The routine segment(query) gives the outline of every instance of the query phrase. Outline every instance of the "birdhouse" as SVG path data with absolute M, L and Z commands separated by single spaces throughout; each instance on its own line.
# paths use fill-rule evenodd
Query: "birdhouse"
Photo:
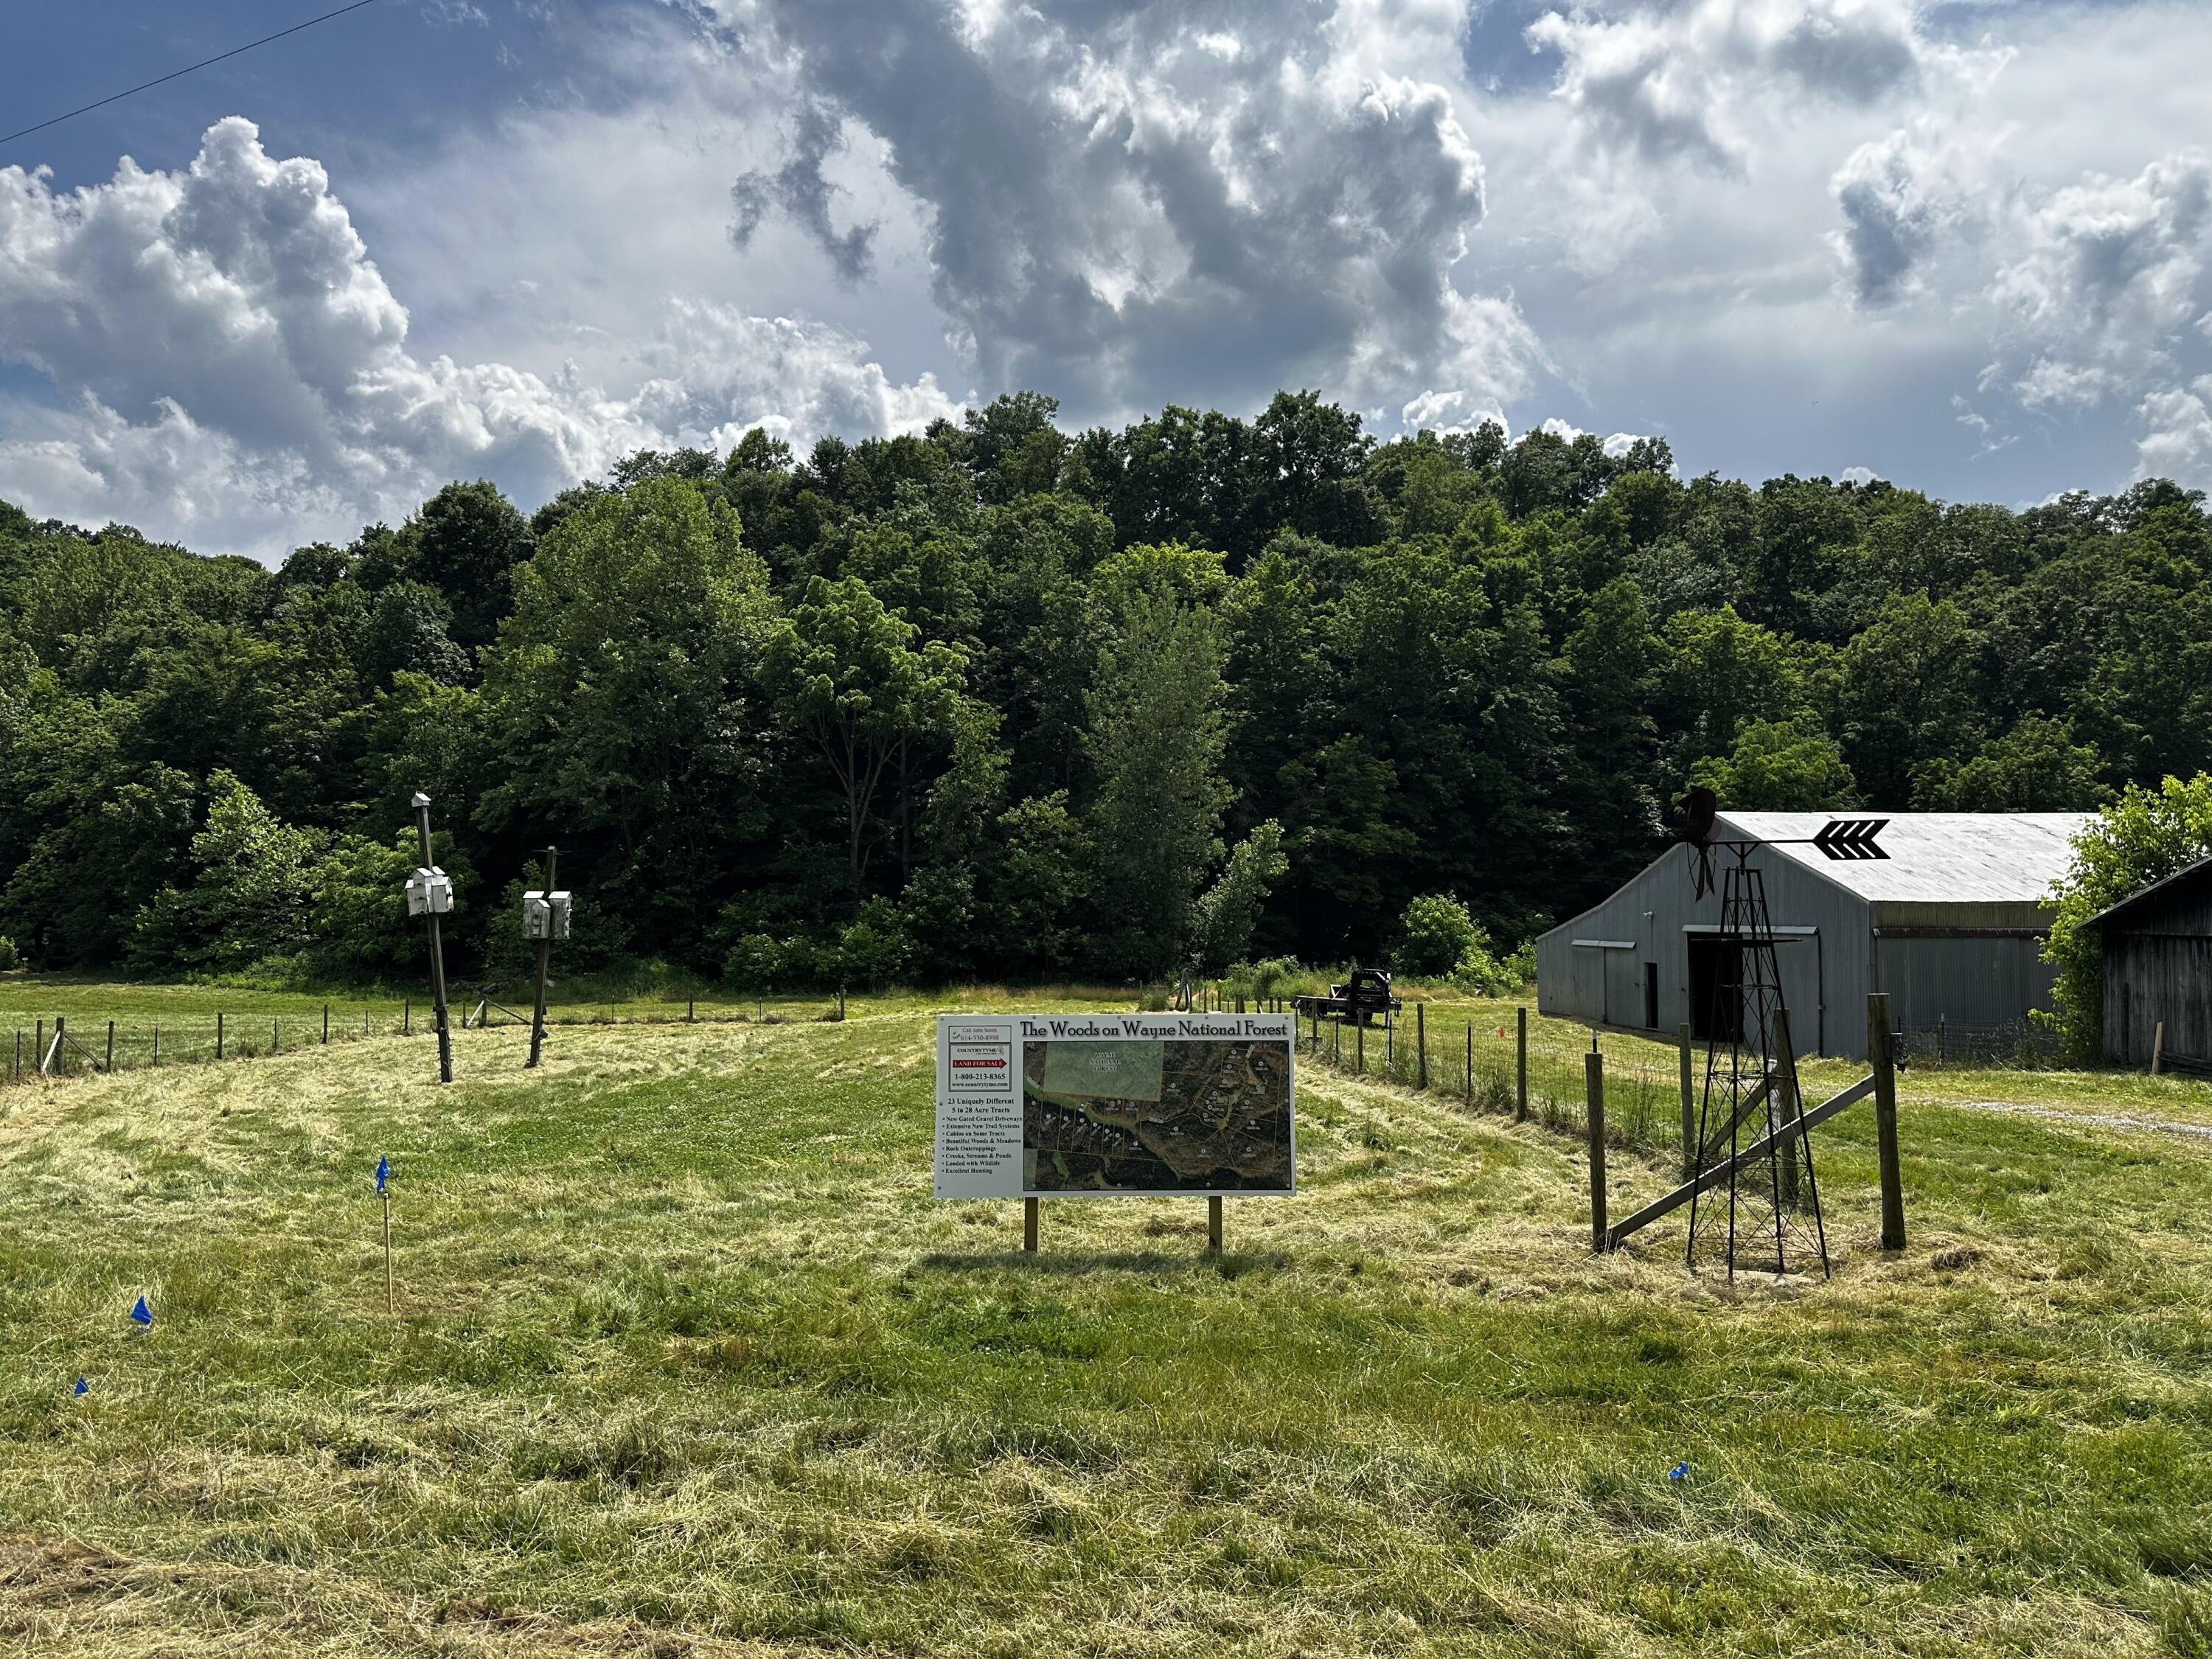
M 404 888 L 410 916 L 440 915 L 453 913 L 454 903 L 451 879 L 441 868 L 432 866 L 426 868 L 417 867 L 408 878 Z
M 530 890 L 524 894 L 522 916 L 524 938 L 529 940 L 566 939 L 570 936 L 571 917 L 571 895 L 567 891 Z

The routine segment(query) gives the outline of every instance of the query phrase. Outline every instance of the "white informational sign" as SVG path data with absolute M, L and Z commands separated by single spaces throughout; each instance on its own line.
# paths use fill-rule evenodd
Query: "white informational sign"
M 943 1199 L 1044 1196 L 1291 1194 L 1295 1189 L 1294 1074 L 1295 1019 L 1291 1014 L 1162 1013 L 941 1016 L 938 1022 L 935 1196 Z

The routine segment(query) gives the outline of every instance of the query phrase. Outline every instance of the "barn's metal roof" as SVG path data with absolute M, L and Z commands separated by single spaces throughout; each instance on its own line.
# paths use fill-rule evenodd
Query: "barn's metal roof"
M 2051 887 L 2067 874 L 2073 859 L 2072 839 L 2095 815 L 2078 812 L 1892 814 L 1878 841 L 1887 860 L 1832 861 L 1812 845 L 1774 847 L 1771 855 L 1790 860 L 1878 905 L 2049 903 Z M 1735 834 L 1764 841 L 1808 840 L 1838 816 L 1873 817 L 1875 813 L 1722 811 L 1718 816 L 1722 836 Z

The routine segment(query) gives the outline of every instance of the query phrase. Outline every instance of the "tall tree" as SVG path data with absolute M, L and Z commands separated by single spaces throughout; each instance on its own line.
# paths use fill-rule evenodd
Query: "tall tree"
M 890 612 L 862 579 L 852 576 L 833 582 L 818 576 L 769 637 L 763 657 L 763 678 L 789 728 L 805 736 L 829 768 L 842 805 L 845 851 L 852 892 L 862 893 L 871 851 L 887 831 L 878 815 L 878 801 L 888 793 L 886 775 L 912 761 L 918 748 L 951 741 L 960 708 L 966 659 L 964 653 L 939 641 L 917 645 L 920 629 Z
M 1116 640 L 1103 654 L 1091 705 L 1088 750 L 1098 786 L 1085 819 L 1100 860 L 1100 909 L 1095 937 L 1101 965 L 1114 973 L 1152 976 L 1168 975 L 1180 963 L 1194 937 L 1195 900 L 1223 851 L 1219 831 L 1230 793 L 1218 771 L 1225 739 L 1221 650 L 1211 613 L 1141 592 L 1133 599 Z
M 486 661 L 484 702 L 499 779 L 484 791 L 475 817 L 480 827 L 507 836 L 514 862 L 550 838 L 580 846 L 579 872 L 592 872 L 611 908 L 681 951 L 697 949 L 727 849 L 762 833 L 763 731 L 754 707 L 752 678 L 770 612 L 761 566 L 741 550 L 735 516 L 690 480 L 662 477 L 594 498 L 562 520 L 515 576 L 516 607 Z

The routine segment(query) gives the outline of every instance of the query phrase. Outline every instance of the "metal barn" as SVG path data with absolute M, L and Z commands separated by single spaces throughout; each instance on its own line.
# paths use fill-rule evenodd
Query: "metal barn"
M 2104 1047 L 2107 1057 L 2121 1063 L 2149 1064 L 2163 1025 L 2162 1060 L 2191 1070 L 2212 1069 L 2212 859 L 2153 884 L 2092 919 L 2102 936 Z
M 1748 860 L 1763 875 L 1771 921 L 1785 945 L 1777 952 L 1796 1044 L 1806 1052 L 1864 1058 L 1866 994 L 1887 991 L 1896 1026 L 1907 1033 L 1954 1030 L 1962 1039 L 2017 1028 L 2032 1007 L 2047 1005 L 2053 975 L 2039 957 L 2052 912 L 2049 891 L 2071 865 L 2071 838 L 2090 818 L 2080 813 L 1893 815 L 1879 839 L 1887 860 L 1832 863 L 1812 845 L 1761 847 Z M 1717 938 L 1721 895 L 1692 896 L 1693 850 L 1677 844 L 1607 899 L 1538 939 L 1539 1012 L 1595 1026 L 1670 1033 L 1686 1022 L 1701 1041 L 1716 1036 L 1713 986 L 1734 976 L 1720 953 L 1739 948 Z M 1834 817 L 1827 813 L 1723 811 L 1716 834 L 1722 839 L 1808 840 Z

